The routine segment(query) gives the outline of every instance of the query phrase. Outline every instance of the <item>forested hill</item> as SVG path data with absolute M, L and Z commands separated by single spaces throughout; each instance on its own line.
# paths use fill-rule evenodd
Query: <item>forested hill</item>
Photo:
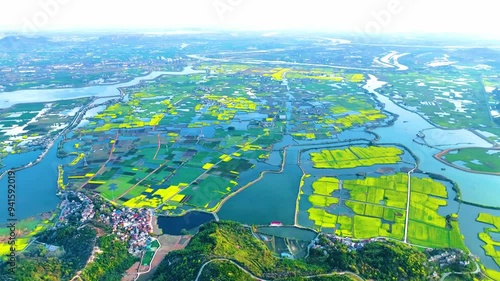
M 340 272 L 353 272 L 364 278 L 379 280 L 426 280 L 430 273 L 429 269 L 424 266 L 427 261 L 426 255 L 414 249 L 403 244 L 388 242 L 375 242 L 367 244 L 363 249 L 356 251 L 351 251 L 342 244 L 333 244 L 323 237 L 317 250 L 312 250 L 309 258 L 302 260 L 279 259 L 259 240 L 253 236 L 250 229 L 233 222 L 212 222 L 202 227 L 198 233 L 184 250 L 169 253 L 160 265 L 153 279 L 155 281 L 190 281 L 195 280 L 202 266 L 207 263 L 200 275 L 200 280 L 253 280 L 245 270 L 257 277 L 270 280 L 306 280 L 301 277 Z M 345 274 L 311 278 L 307 280 L 349 280 L 356 275 Z

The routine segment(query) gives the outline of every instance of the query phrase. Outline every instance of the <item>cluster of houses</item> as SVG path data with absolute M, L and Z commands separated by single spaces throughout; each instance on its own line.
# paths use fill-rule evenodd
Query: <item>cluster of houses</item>
M 91 199 L 81 192 L 69 191 L 63 194 L 64 199 L 62 201 L 60 207 L 61 211 L 57 225 L 67 225 L 69 218 L 78 218 L 81 223 L 91 220 L 95 214 L 94 205 Z
M 468 259 L 464 260 L 464 254 L 462 251 L 458 250 L 454 250 L 448 249 L 450 250 L 445 250 L 441 252 L 431 256 L 429 259 L 430 262 L 439 264 L 440 268 L 441 268 L 457 263 L 461 266 L 464 267 L 468 265 L 469 265 L 470 261 Z
M 138 209 L 125 208 L 121 209 L 116 209 L 112 211 L 111 215 L 100 214 L 100 220 L 110 225 L 115 233 L 121 241 L 125 242 L 128 241 L 129 245 L 129 253 L 136 255 L 140 255 L 144 247 L 148 245 L 151 241 L 152 223 L 151 225 L 152 215 L 152 211 L 144 208 Z
M 337 236 L 333 234 L 325 234 L 325 237 L 332 243 L 340 243 L 345 244 L 348 248 L 348 250 L 358 250 L 362 248 L 368 243 L 379 241 L 386 241 L 386 239 L 384 238 L 372 238 L 363 240 L 359 240 L 355 241 L 348 237 L 343 237 Z
M 140 209 L 125 208 L 119 209 L 114 209 L 109 215 L 105 214 L 100 214 L 98 220 L 112 227 L 113 233 L 117 235 L 120 240 L 124 242 L 128 242 L 128 248 L 130 253 L 139 256 L 144 248 L 152 241 L 150 234 L 152 231 L 152 211 L 144 208 Z M 56 227 L 67 225 L 70 222 L 83 224 L 93 219 L 95 215 L 95 207 L 91 199 L 81 192 L 69 191 L 60 194 L 63 199 L 60 206 L 61 211 L 59 217 Z

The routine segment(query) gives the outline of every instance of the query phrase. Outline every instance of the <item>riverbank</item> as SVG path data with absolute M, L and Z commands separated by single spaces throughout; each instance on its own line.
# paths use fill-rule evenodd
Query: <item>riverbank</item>
M 225 202 L 244 190 L 250 186 L 260 181 L 266 174 L 270 173 L 275 174 L 279 174 L 283 172 L 286 162 L 287 149 L 291 146 L 285 146 L 283 150 L 282 162 L 280 170 L 276 171 L 269 170 L 261 172 L 258 178 L 248 183 L 233 193 L 229 195 L 220 202 L 213 211 L 215 213 L 219 211 Z
M 500 176 L 500 172 L 487 172 L 474 170 L 465 168 L 454 164 L 442 159 L 442 157 L 452 151 L 456 151 L 460 149 L 461 148 L 454 148 L 450 149 L 447 149 L 433 155 L 434 158 L 439 161 L 449 166 L 462 171 L 471 173 L 480 174 L 491 175 Z M 491 150 L 496 150 L 500 151 L 500 148 L 488 148 Z M 470 148 L 483 148 L 481 147 L 467 147 Z

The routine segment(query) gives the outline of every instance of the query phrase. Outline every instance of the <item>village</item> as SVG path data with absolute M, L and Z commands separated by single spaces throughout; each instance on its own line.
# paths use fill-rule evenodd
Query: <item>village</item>
M 139 209 L 132 209 L 126 207 L 122 209 L 114 209 L 110 215 L 101 214 L 98 220 L 109 224 L 112 228 L 113 233 L 117 235 L 122 242 L 128 241 L 128 248 L 130 253 L 136 256 L 140 256 L 143 250 L 152 240 L 150 234 L 152 231 L 152 226 L 151 222 L 152 216 L 152 210 L 143 208 Z
M 111 228 L 113 234 L 117 235 L 118 239 L 123 242 L 128 242 L 128 249 L 130 253 L 136 256 L 140 256 L 145 247 L 152 241 L 150 234 L 152 231 L 152 210 L 143 208 L 139 209 L 134 209 L 125 207 L 120 209 L 113 209 L 110 214 L 102 213 L 96 216 L 97 209 L 91 199 L 82 192 L 68 191 L 60 195 L 64 198 L 61 203 L 60 208 L 61 210 L 58 221 L 55 226 L 57 228 L 73 223 L 81 225 L 91 222 L 94 218 L 97 223 L 103 223 Z M 109 206 L 101 205 L 101 210 Z

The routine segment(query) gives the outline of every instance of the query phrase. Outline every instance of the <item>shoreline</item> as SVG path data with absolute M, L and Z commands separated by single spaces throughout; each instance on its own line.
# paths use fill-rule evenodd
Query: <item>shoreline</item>
M 447 161 L 441 158 L 444 156 L 444 155 L 452 151 L 460 150 L 461 149 L 466 149 L 464 148 L 451 148 L 442 151 L 433 155 L 433 159 L 434 158 L 444 164 L 451 167 L 465 172 L 477 174 L 500 176 L 500 172 L 493 172 L 479 171 L 465 168 L 454 164 Z M 492 150 L 499 150 L 500 152 L 500 148 L 494 148 L 474 147 L 465 147 L 468 148 L 478 148 Z
M 22 170 L 27 169 L 40 163 L 44 158 L 49 151 L 52 148 L 59 138 L 63 137 L 60 142 L 65 138 L 64 136 L 67 132 L 72 130 L 74 128 L 75 124 L 80 122 L 83 118 L 86 112 L 92 108 L 93 108 L 99 105 L 90 105 L 94 102 L 101 97 L 97 97 L 93 96 L 87 105 L 81 108 L 75 115 L 72 121 L 55 136 L 51 139 L 48 139 L 48 142 L 46 146 L 39 155 L 36 160 L 22 166 L 9 169 L 0 175 L 0 181 L 10 169 L 10 171 L 18 172 Z M 107 99 L 109 97 L 102 97 Z
M 3 91 L 0 93 L 13 93 L 17 91 L 28 91 L 34 90 L 32 91 L 43 90 L 51 90 L 72 89 L 79 89 L 87 87 L 100 86 L 111 86 L 130 82 L 138 77 L 150 75 L 151 73 L 155 71 L 160 71 L 158 70 L 149 70 L 146 74 L 142 74 L 139 76 L 131 77 L 112 83 L 95 84 L 91 85 L 76 86 L 66 87 L 60 86 L 41 88 L 23 88 L 10 91 Z M 11 107 L 6 107 L 8 108 L 1 108 L 3 109 L 7 109 Z M 32 103 L 37 103 L 35 102 L 29 102 Z
M 153 209 L 149 209 L 150 213 L 150 219 L 148 225 L 150 226 L 151 230 L 152 233 L 156 235 L 163 235 L 163 233 L 160 227 L 158 226 L 157 221 L 158 217 L 155 213 Z
M 74 129 L 75 123 L 81 121 L 87 111 L 97 106 L 106 105 L 106 103 L 95 105 L 91 104 L 101 98 L 119 97 L 115 100 L 109 100 L 115 103 L 122 101 L 125 96 L 125 89 L 131 87 L 139 85 L 145 81 L 149 81 L 154 80 L 160 77 L 168 74 L 161 74 L 156 77 L 149 79 L 140 79 L 137 84 L 128 86 L 120 87 L 115 87 L 119 91 L 119 95 L 103 96 L 98 96 L 78 97 L 67 99 L 70 100 L 82 98 L 89 98 L 91 99 L 87 105 L 78 111 L 75 115 L 75 117 L 68 126 L 61 130 L 62 131 L 50 140 L 48 144 L 36 160 L 23 166 L 11 169 L 3 172 L 0 176 L 0 181 L 9 170 L 16 172 L 25 169 L 29 168 L 41 162 L 45 156 L 52 147 L 57 139 L 71 130 Z M 21 103 L 16 103 L 6 108 L 0 108 L 0 111 L 7 110 L 13 106 L 17 104 L 23 104 L 46 103 L 44 102 L 23 102 Z M 112 84 L 101 86 L 110 86 L 117 85 L 130 82 L 141 77 L 139 76 L 123 82 L 119 82 Z M 85 86 L 83 87 L 59 88 L 62 89 L 75 89 L 89 87 L 93 86 Z M 186 66 L 183 71 L 187 69 L 196 70 L 190 66 Z M 141 76 L 144 77 L 150 75 L 154 71 L 150 71 L 145 75 Z M 35 89 L 25 89 L 28 90 L 37 90 Z M 42 90 L 49 90 L 47 89 L 39 89 Z M 50 90 L 58 89 L 57 88 L 51 89 Z M 181 71 L 180 70 L 179 74 L 183 72 Z M 190 75 L 189 73 L 184 75 Z

